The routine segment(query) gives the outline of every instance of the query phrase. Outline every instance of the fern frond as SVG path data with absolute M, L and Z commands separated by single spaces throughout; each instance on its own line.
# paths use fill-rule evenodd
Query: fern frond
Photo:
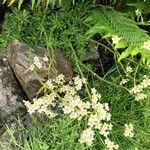
M 122 39 L 124 43 L 120 48 L 127 47 L 127 49 L 122 53 L 118 59 L 119 61 L 126 57 L 130 56 L 128 55 L 134 56 L 139 53 L 141 54 L 141 60 L 144 64 L 149 65 L 150 63 L 150 50 L 143 49 L 142 46 L 145 41 L 149 41 L 150 39 L 150 37 L 145 33 L 147 32 L 143 30 L 138 27 L 135 22 L 128 18 L 123 15 L 123 13 L 118 12 L 110 8 L 106 8 L 102 7 L 98 10 L 95 10 L 85 21 L 91 25 L 92 27 L 88 30 L 86 34 L 88 38 L 90 38 L 96 34 L 99 33 L 105 36 L 109 34 L 110 36 L 117 35 L 122 38 Z

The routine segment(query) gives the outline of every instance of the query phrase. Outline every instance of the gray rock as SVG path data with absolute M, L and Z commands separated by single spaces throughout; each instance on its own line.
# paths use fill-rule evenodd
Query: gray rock
M 0 132 L 2 127 L 5 123 L 13 123 L 16 118 L 17 117 L 22 115 L 26 113 L 26 109 L 24 105 L 20 102 L 18 100 L 22 97 L 23 99 L 23 95 L 20 87 L 14 76 L 14 75 L 11 69 L 6 62 L 3 61 L 3 59 L 0 59 Z
M 70 80 L 72 76 L 72 69 L 68 61 L 60 50 L 58 49 L 54 51 L 54 57 L 51 56 L 53 55 L 47 52 L 49 52 L 47 49 L 39 47 L 32 47 L 24 43 L 18 41 L 14 41 L 10 43 L 7 49 L 8 49 L 8 58 L 7 56 L 10 65 L 14 72 L 20 83 L 27 95 L 29 99 L 31 99 L 37 95 L 38 92 L 39 96 L 43 94 L 44 93 L 40 92 L 39 91 L 41 87 L 41 81 L 43 81 L 47 79 L 48 78 L 55 78 L 58 74 L 62 74 L 64 75 L 66 80 Z M 33 59 L 36 55 L 39 59 L 41 64 L 42 64 L 42 68 L 41 69 L 37 69 L 36 74 L 29 70 L 31 63 L 33 63 Z M 50 61 L 53 60 L 56 62 L 51 64 L 53 65 L 50 67 L 49 68 L 48 63 L 44 62 L 43 58 L 45 54 L 47 54 L 48 53 Z M 40 82 L 39 79 L 41 80 Z
M 7 126 L 15 128 L 16 124 L 18 118 L 24 118 L 25 115 L 26 117 L 27 112 L 25 107 L 22 103 L 18 101 L 20 98 L 24 99 L 24 94 L 12 71 L 12 69 L 10 68 L 6 59 L 0 58 L 0 150 L 17 150 L 12 144 L 12 139 L 11 135 L 7 132 L 6 131 L 5 125 L 7 124 Z M 29 124 L 29 122 L 26 122 L 26 124 Z M 30 119 L 29 116 L 28 119 Z

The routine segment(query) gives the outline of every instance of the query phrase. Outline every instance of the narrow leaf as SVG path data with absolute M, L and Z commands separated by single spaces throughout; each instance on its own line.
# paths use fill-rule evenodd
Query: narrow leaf
M 19 0 L 18 3 L 18 8 L 19 10 L 23 2 L 23 0 Z
M 32 0 L 31 2 L 32 4 L 31 3 L 32 10 L 34 8 L 35 4 L 35 0 Z
M 16 0 L 11 0 L 8 6 L 8 7 L 12 5 L 15 1 Z

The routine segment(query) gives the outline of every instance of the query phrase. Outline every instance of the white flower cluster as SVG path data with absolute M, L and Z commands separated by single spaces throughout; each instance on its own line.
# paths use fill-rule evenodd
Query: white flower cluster
M 80 143 L 86 143 L 90 146 L 91 146 L 94 139 L 94 134 L 95 136 L 94 130 L 91 129 L 93 128 L 87 128 L 87 129 L 83 131 L 79 140 Z
M 134 136 L 133 129 L 133 124 L 129 123 L 131 124 L 125 124 L 125 127 L 124 136 L 132 138 Z
M 147 94 L 144 93 L 144 89 L 149 88 L 150 86 L 150 79 L 149 77 L 145 75 L 144 77 L 143 75 L 143 81 L 129 90 L 130 93 L 135 96 L 135 100 L 138 100 L 136 101 L 142 100 L 147 98 Z M 122 79 L 122 82 L 121 80 L 120 85 L 124 85 L 129 81 L 130 81 L 129 75 L 133 72 L 133 71 L 132 67 L 128 65 L 125 70 L 126 70 L 126 79 Z
M 55 88 L 59 88 L 58 87 L 63 85 L 65 82 L 64 76 L 65 75 L 62 74 L 58 75 L 55 79 L 51 80 L 53 79 L 48 79 L 45 84 L 45 85 L 48 89 L 49 90 L 51 91 L 55 89 Z
M 150 87 L 150 78 L 148 76 L 144 76 L 144 77 L 143 81 L 139 84 L 133 87 L 129 92 L 135 96 L 135 100 L 140 101 L 138 100 L 142 100 L 148 97 L 147 96 L 147 95 L 143 93 L 143 90 L 146 88 Z
M 121 38 L 116 35 L 113 35 L 112 38 L 112 43 L 115 45 L 119 43 L 121 39 Z
M 42 62 L 41 62 L 39 57 L 35 56 L 34 59 L 34 60 L 33 64 L 30 65 L 29 70 L 33 71 L 36 67 L 39 69 L 43 68 L 42 67 Z M 47 62 L 49 60 L 47 56 L 45 55 L 44 54 L 43 61 Z
M 126 70 L 127 74 L 131 74 L 133 72 L 133 68 L 132 67 L 128 65 L 126 68 Z
M 45 55 L 44 54 L 43 60 L 44 62 L 48 62 L 49 60 L 47 56 Z
M 112 129 L 112 124 L 108 122 L 111 120 L 111 114 L 109 112 L 109 108 L 108 103 L 100 104 L 102 103 L 98 102 L 100 100 L 101 96 L 102 95 L 98 94 L 95 88 L 92 88 L 91 91 L 92 97 L 89 107 L 90 105 L 90 107 L 89 111 L 88 111 L 90 115 L 89 116 L 87 126 L 88 124 L 88 128 L 84 130 L 81 134 L 81 136 L 79 140 L 80 143 L 86 143 L 87 145 L 91 145 L 93 140 L 94 140 L 94 135 L 95 135 L 94 131 L 97 130 L 98 130 L 100 135 L 104 136 L 105 140 L 105 143 L 108 150 L 111 150 L 118 149 L 119 146 L 117 144 L 115 145 L 108 137 L 109 134 Z
M 133 72 L 133 68 L 132 67 L 128 65 L 125 70 L 126 72 L 126 76 L 127 78 L 126 79 L 122 79 L 122 82 L 121 80 L 120 85 L 124 85 L 129 81 L 128 76 Z
M 130 80 L 128 79 L 122 79 L 122 82 L 121 80 L 120 85 L 124 85 Z
M 53 106 L 55 104 L 55 100 L 56 94 L 55 96 L 52 92 L 51 94 L 41 97 L 37 99 L 35 98 L 33 99 L 33 103 L 31 103 L 28 101 L 24 101 L 24 105 L 25 104 L 27 108 L 29 113 L 32 114 L 36 112 L 39 113 L 44 113 L 48 116 L 50 117 L 54 117 L 58 114 L 56 114 L 48 107 L 51 105 Z
M 112 124 L 110 123 L 111 119 L 111 115 L 109 111 L 109 106 L 107 102 L 103 104 L 98 101 L 101 99 L 101 94 L 97 93 L 96 89 L 94 88 L 91 89 L 91 96 L 89 97 L 82 97 L 82 94 L 80 96 L 80 91 L 82 88 L 82 93 L 84 84 L 86 84 L 86 79 L 84 78 L 80 78 L 79 76 L 72 78 L 74 79 L 67 84 L 65 81 L 64 76 L 65 75 L 59 74 L 54 80 L 50 79 L 45 83 L 44 88 L 49 91 L 50 94 L 48 94 L 42 97 L 37 99 L 33 99 L 33 104 L 27 101 L 24 101 L 24 102 L 28 109 L 28 112 L 31 114 L 35 112 L 40 113 L 44 113 L 50 117 L 55 117 L 57 114 L 52 111 L 51 108 L 56 106 L 62 109 L 64 113 L 64 114 L 68 115 L 72 119 L 76 119 L 84 121 L 84 120 L 88 121 L 87 124 L 87 129 L 84 130 L 81 134 L 79 141 L 80 143 L 84 143 L 90 146 L 93 142 L 95 134 L 95 130 L 96 130 L 104 137 L 106 146 L 108 150 L 111 150 L 118 149 L 118 145 L 115 145 L 108 137 L 112 128 Z
M 150 40 L 149 40 L 145 42 L 144 43 L 142 47 L 143 48 L 150 51 Z
M 107 147 L 108 150 L 117 150 L 119 148 L 118 144 L 116 144 L 108 138 L 106 140 L 105 138 L 105 143 Z
M 62 109 L 64 112 L 64 114 L 69 114 L 70 118 L 73 119 L 77 119 L 81 120 L 83 116 L 84 118 L 85 114 L 86 116 L 88 111 L 86 110 L 90 108 L 89 104 L 90 105 L 88 102 L 83 102 L 80 97 L 81 96 L 75 95 L 74 96 L 72 95 L 67 95 L 67 98 L 66 97 L 66 96 L 65 96 L 61 105 Z M 68 99 L 68 96 L 71 98 L 72 99 Z

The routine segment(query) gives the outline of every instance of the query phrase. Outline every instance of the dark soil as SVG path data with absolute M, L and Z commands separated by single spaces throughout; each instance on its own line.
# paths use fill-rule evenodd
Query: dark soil
M 2 27 L 4 19 L 6 7 L 0 3 L 0 34 L 2 30 Z

